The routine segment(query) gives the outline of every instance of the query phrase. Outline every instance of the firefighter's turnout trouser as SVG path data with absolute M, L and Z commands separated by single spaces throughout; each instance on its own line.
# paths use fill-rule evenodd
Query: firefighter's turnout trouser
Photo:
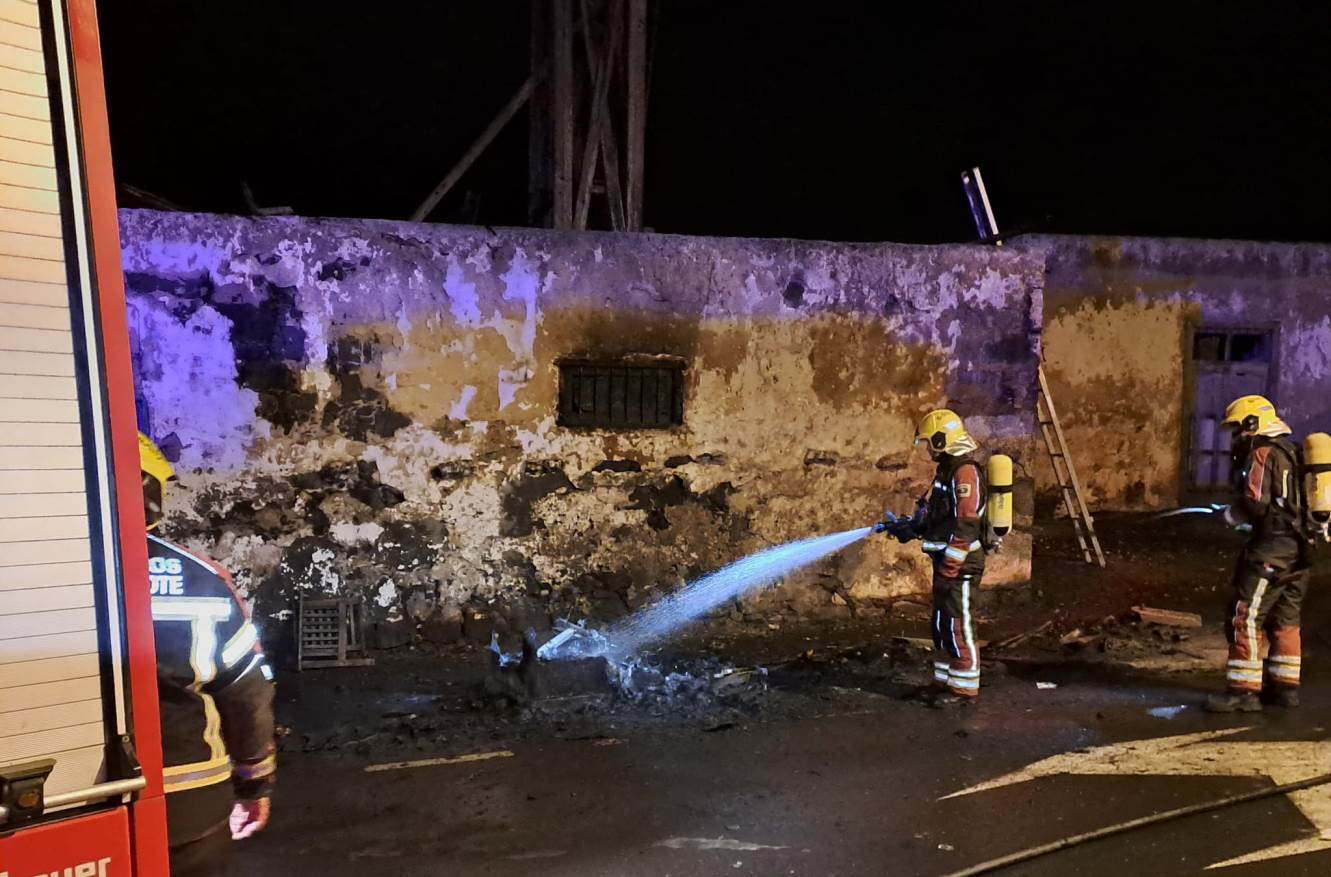
M 980 662 L 972 618 L 972 598 L 979 587 L 984 567 L 982 551 L 976 551 L 954 578 L 940 574 L 941 555 L 935 555 L 933 583 L 933 617 L 932 630 L 935 649 L 934 678 L 936 684 L 946 687 L 958 695 L 972 697 L 978 695 L 980 684 Z
M 1265 676 L 1266 685 L 1298 686 L 1300 680 L 1301 658 L 1300 613 L 1310 574 L 1309 564 L 1303 550 L 1296 550 L 1290 558 L 1273 557 L 1273 552 L 1263 551 L 1260 558 L 1253 551 L 1245 549 L 1240 555 L 1233 577 L 1233 590 L 1226 622 L 1226 635 L 1230 645 L 1226 676 L 1229 689 L 1236 692 L 1261 692 Z M 1262 659 L 1263 648 L 1270 645 L 1264 663 Z

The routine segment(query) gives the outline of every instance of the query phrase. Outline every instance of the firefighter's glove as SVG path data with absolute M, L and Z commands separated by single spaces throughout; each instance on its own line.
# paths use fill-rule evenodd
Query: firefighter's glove
M 229 828 L 233 840 L 241 840 L 249 837 L 264 829 L 268 822 L 271 810 L 271 798 L 264 797 L 254 800 L 240 800 L 235 803 L 229 818 Z
M 904 544 L 909 542 L 916 538 L 916 530 L 914 520 L 909 517 L 901 518 L 888 511 L 884 520 L 875 525 L 874 532 L 879 533 L 886 533 Z
M 1253 526 L 1232 506 L 1227 505 L 1216 508 L 1216 514 L 1221 514 L 1225 523 L 1238 532 L 1251 532 Z

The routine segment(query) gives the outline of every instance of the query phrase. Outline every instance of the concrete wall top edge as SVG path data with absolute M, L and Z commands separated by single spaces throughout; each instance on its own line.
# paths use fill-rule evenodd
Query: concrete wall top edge
M 1214 275 L 1235 275 L 1268 278 L 1331 278 L 1331 243 L 1285 243 L 1219 239 L 1163 238 L 1106 235 L 1029 235 L 1012 239 L 1007 245 L 1013 250 L 1036 255 L 1046 262 L 1048 272 L 1054 276 L 1070 272 L 1080 279 L 1082 271 L 1089 268 L 1107 271 L 1144 269 L 1183 276 Z
M 141 238 L 150 228 L 173 233 L 188 226 L 196 230 L 205 224 L 219 230 L 266 232 L 301 227 L 336 232 L 410 233 L 422 240 L 467 239 L 520 239 L 553 246 L 575 244 L 636 243 L 644 247 L 684 249 L 692 245 L 724 245 L 760 252 L 799 254 L 804 252 L 827 251 L 881 256 L 898 254 L 916 259 L 923 254 L 959 258 L 1024 272 L 1041 266 L 1042 255 L 972 243 L 909 244 L 890 242 L 844 242 L 810 239 L 709 236 L 654 232 L 570 231 L 523 227 L 458 225 L 439 223 L 416 223 L 406 220 L 292 216 L 251 216 L 197 212 L 175 212 L 125 207 L 118 211 L 122 230 L 133 227 Z

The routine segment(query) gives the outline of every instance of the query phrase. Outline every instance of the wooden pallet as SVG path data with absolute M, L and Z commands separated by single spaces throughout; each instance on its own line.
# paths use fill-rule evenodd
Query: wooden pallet
M 298 610 L 297 651 L 299 670 L 336 667 L 372 666 L 375 660 L 365 656 L 363 612 L 363 600 L 351 598 L 308 599 L 301 597 Z

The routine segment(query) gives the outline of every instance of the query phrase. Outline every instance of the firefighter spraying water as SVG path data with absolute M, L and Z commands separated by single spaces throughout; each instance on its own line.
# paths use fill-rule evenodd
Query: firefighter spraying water
M 924 444 L 938 467 L 930 491 L 919 500 L 914 514 L 903 518 L 890 513 L 877 528 L 905 544 L 920 538 L 923 551 L 933 559 L 933 605 L 934 679 L 937 689 L 929 704 L 940 707 L 965 703 L 980 693 L 980 663 L 972 616 L 972 591 L 980 585 L 987 553 L 997 552 L 1012 523 L 1012 459 L 995 453 L 984 472 L 975 456 L 978 446 L 955 411 L 940 409 L 927 414 L 916 431 L 915 444 Z

